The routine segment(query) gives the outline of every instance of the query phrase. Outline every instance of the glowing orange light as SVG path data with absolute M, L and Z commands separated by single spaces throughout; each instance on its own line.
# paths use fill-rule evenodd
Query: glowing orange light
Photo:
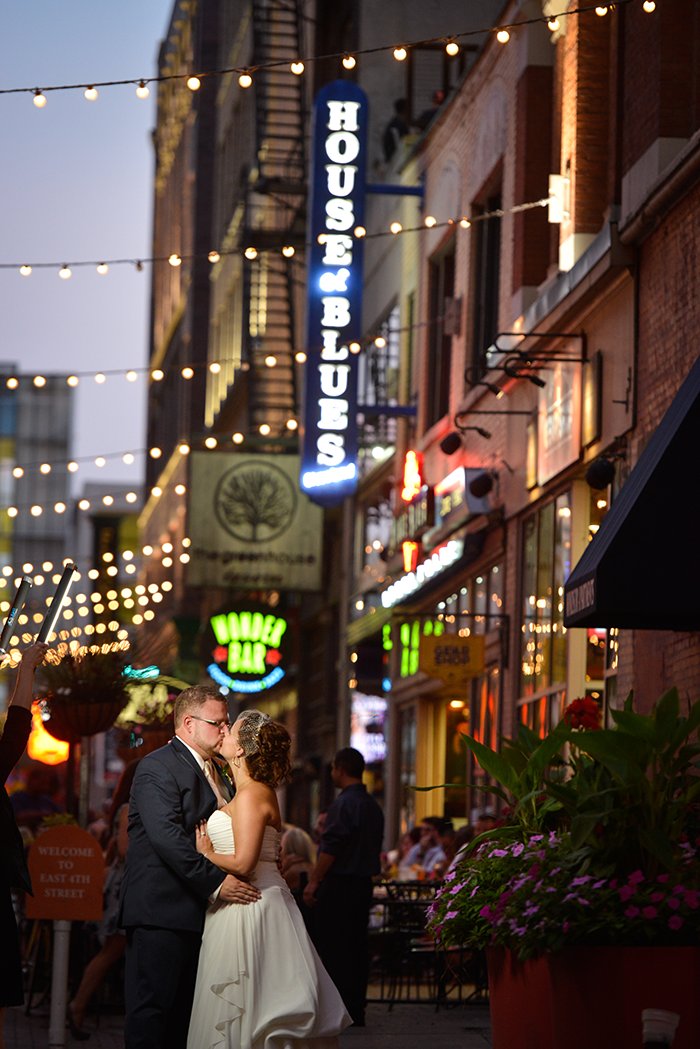
M 66 761 L 68 757 L 70 748 L 69 743 L 56 739 L 44 728 L 38 703 L 33 703 L 32 708 L 32 728 L 27 747 L 27 751 L 30 758 L 48 765 L 56 765 Z
M 416 571 L 418 558 L 418 542 L 406 540 L 402 542 L 402 547 L 404 570 L 407 573 Z
M 406 455 L 404 467 L 404 471 L 402 497 L 404 501 L 411 502 L 420 492 L 422 487 L 423 481 L 421 474 L 422 460 L 422 454 L 409 450 Z

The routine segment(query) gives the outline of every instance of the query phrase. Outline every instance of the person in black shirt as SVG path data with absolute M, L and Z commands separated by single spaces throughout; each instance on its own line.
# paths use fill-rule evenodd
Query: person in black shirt
M 364 757 L 354 748 L 345 748 L 337 752 L 331 768 L 332 783 L 342 791 L 329 808 L 320 846 L 318 860 L 304 893 L 304 901 L 315 908 L 316 947 L 325 966 L 338 989 L 355 1025 L 364 1027 L 368 969 L 368 934 L 369 914 L 372 898 L 372 878 L 379 873 L 384 821 L 382 810 L 363 785 Z

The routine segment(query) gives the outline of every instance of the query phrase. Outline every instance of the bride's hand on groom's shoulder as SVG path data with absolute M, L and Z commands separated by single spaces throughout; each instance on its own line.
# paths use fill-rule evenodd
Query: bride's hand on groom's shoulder
M 260 891 L 254 886 L 231 875 L 227 875 L 222 884 L 219 892 L 218 899 L 231 903 L 244 904 L 249 904 L 257 901 L 260 897 Z
M 206 821 L 202 821 L 195 829 L 195 845 L 198 852 L 204 855 L 210 852 L 215 852 L 210 838 L 208 834 Z

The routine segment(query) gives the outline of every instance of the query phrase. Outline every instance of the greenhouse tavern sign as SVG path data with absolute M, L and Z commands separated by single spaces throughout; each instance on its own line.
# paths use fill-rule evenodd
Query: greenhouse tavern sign
M 367 99 L 360 86 L 344 80 L 326 85 L 317 96 L 314 109 L 313 160 L 310 207 L 310 237 L 307 304 L 307 355 L 304 395 L 302 457 L 299 486 L 311 500 L 323 506 L 337 505 L 354 492 L 357 485 L 357 377 L 362 298 L 362 241 L 354 236 L 354 230 L 363 223 L 364 210 L 367 125 Z

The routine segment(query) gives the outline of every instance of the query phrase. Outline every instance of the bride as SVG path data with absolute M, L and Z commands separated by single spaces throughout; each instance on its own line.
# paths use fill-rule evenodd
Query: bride
M 220 753 L 228 761 L 236 788 L 235 798 L 197 829 L 197 850 L 224 871 L 252 881 L 261 892 L 261 900 L 246 907 L 215 901 L 206 916 L 186 1049 L 338 1049 L 337 1034 L 351 1022 L 340 996 L 310 942 L 300 912 L 277 866 L 282 825 L 275 788 L 287 777 L 291 767 L 289 759 L 290 738 L 285 728 L 257 710 L 246 710 L 224 738 Z

